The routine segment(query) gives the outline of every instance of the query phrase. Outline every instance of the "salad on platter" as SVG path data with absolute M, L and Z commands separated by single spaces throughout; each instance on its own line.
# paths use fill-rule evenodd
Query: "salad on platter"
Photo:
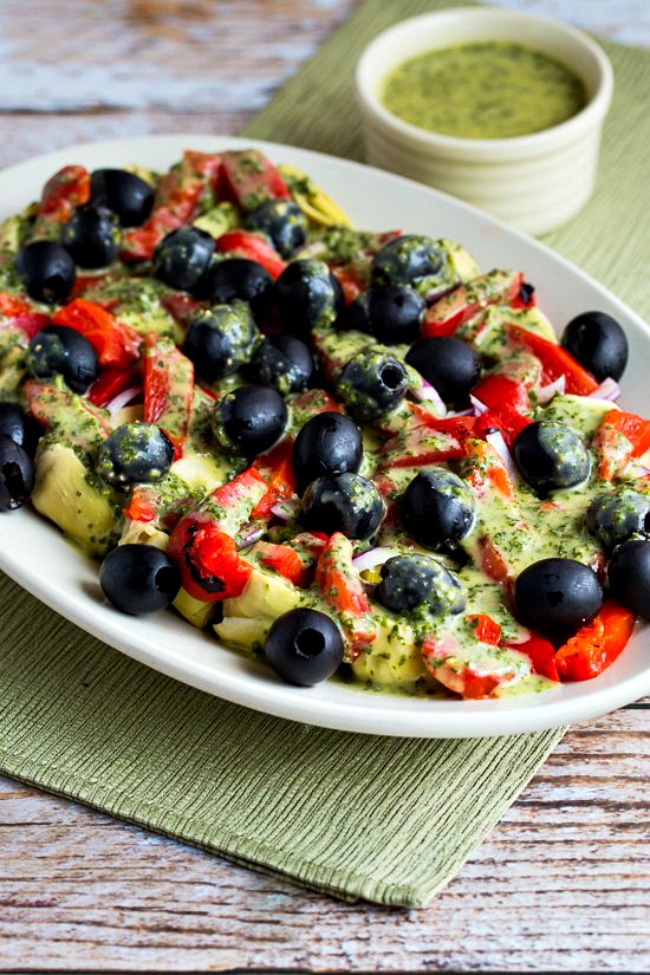
M 629 350 L 624 332 L 614 317 L 590 307 L 556 330 L 539 307 L 524 268 L 481 268 L 460 242 L 396 229 L 359 230 L 309 175 L 251 148 L 209 153 L 188 151 L 166 172 L 66 165 L 45 183 L 40 199 L 0 225 L 0 511 L 30 505 L 97 563 L 101 591 L 116 611 L 136 615 L 170 609 L 228 646 L 266 661 L 281 680 L 307 687 L 331 678 L 401 693 L 476 699 L 549 691 L 563 683 L 596 678 L 618 657 L 650 609 L 650 421 L 615 405 Z

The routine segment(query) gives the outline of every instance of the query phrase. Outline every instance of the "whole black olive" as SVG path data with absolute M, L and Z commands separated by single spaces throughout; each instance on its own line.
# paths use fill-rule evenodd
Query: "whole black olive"
M 15 266 L 18 273 L 24 280 L 29 295 L 37 301 L 48 303 L 64 303 L 72 290 L 76 277 L 76 266 L 72 257 L 60 243 L 46 240 L 38 240 L 27 244 L 16 255 Z
M 443 467 L 431 467 L 418 473 L 409 484 L 400 500 L 402 522 L 409 533 L 420 545 L 433 550 L 441 549 L 465 537 L 473 528 L 475 516 L 475 500 L 470 488 L 460 477 Z
M 356 420 L 363 423 L 377 420 L 399 404 L 406 394 L 408 387 L 408 374 L 402 362 L 394 356 L 380 350 L 369 349 L 360 351 L 349 360 L 336 376 L 335 385 L 337 396 L 342 400 L 351 416 Z
M 339 317 L 344 307 L 344 300 L 342 290 L 338 281 L 324 262 L 311 258 L 291 261 L 283 271 L 275 283 L 275 297 L 278 311 L 285 326 L 288 330 L 300 336 L 308 334 L 312 328 L 331 324 Z
M 216 440 L 226 449 L 233 449 L 248 458 L 253 458 L 271 447 L 283 434 L 288 420 L 288 411 L 284 399 L 277 390 L 270 386 L 249 384 L 238 387 L 222 396 L 215 405 L 212 416 L 212 429 Z
M 638 615 L 650 620 L 650 541 L 642 539 L 633 539 L 622 544 L 615 549 L 608 566 L 608 580 L 611 595 L 626 608 Z
M 31 341 L 26 356 L 26 365 L 32 376 L 41 379 L 47 379 L 60 374 L 72 391 L 82 394 L 97 377 L 99 372 L 99 360 L 93 347 L 85 336 L 73 329 L 58 325 L 48 325 L 36 334 Z
M 7 436 L 24 449 L 29 456 L 33 458 L 42 432 L 41 426 L 17 404 L 12 402 L 0 402 L 0 435 Z
M 107 209 L 89 205 L 78 209 L 69 220 L 61 228 L 61 242 L 73 259 L 78 267 L 86 269 L 95 269 L 107 267 L 117 258 L 121 237 L 118 217 Z
M 412 611 L 422 608 L 436 616 L 456 615 L 464 610 L 466 601 L 463 589 L 456 575 L 448 570 L 443 564 L 428 556 L 414 554 L 391 557 L 381 568 L 381 581 L 374 590 L 374 598 L 388 608 L 396 612 Z
M 276 619 L 270 629 L 265 642 L 264 655 L 275 672 L 286 682 L 300 686 L 312 686 L 332 676 L 343 660 L 344 642 L 338 626 L 328 615 L 319 611 L 305 608 L 299 608 L 289 611 Z
M 650 536 L 650 497 L 639 493 L 628 487 L 621 487 L 611 492 L 598 495 L 591 503 L 586 514 L 586 523 L 589 530 L 598 540 L 604 549 L 609 552 L 618 545 L 626 541 L 633 535 Z
M 139 227 L 150 215 L 154 201 L 154 192 L 151 186 L 142 178 L 126 170 L 106 168 L 93 171 L 91 175 L 91 202 L 97 206 L 105 207 L 116 214 L 122 227 Z
M 314 416 L 303 425 L 295 440 L 293 451 L 293 467 L 297 481 L 296 493 L 301 494 L 310 482 L 321 476 L 348 472 L 357 473 L 363 456 L 363 444 L 360 430 L 350 418 L 340 413 L 327 411 Z
M 192 290 L 193 295 L 199 299 L 221 304 L 232 304 L 237 301 L 247 302 L 255 319 L 265 318 L 270 312 L 273 304 L 274 284 L 272 277 L 264 267 L 255 261 L 243 258 L 226 258 L 212 262 Z
M 379 250 L 372 260 L 371 269 L 371 284 L 376 285 L 407 285 L 413 287 L 421 280 L 438 275 L 444 266 L 443 256 L 439 247 L 431 238 L 422 235 L 406 234 L 391 239 Z
M 136 483 L 152 483 L 162 480 L 168 472 L 174 459 L 174 446 L 165 433 L 155 424 L 136 421 L 124 424 L 116 428 L 100 446 L 95 467 L 96 474 L 108 485 L 122 491 Z
M 471 346 L 459 339 L 439 336 L 423 338 L 414 343 L 406 355 L 406 362 L 418 371 L 437 391 L 445 404 L 460 408 L 467 405 L 470 391 L 477 383 L 480 373 L 480 356 Z
M 568 323 L 562 334 L 561 343 L 595 378 L 601 381 L 609 377 L 618 380 L 622 375 L 628 362 L 628 343 L 624 330 L 616 320 L 604 312 L 593 311 L 580 314 Z
M 32 461 L 23 448 L 9 437 L 4 435 L 0 435 L 0 511 L 12 510 L 21 507 L 29 498 L 34 486 L 34 470 Z
M 602 588 L 594 571 L 588 566 L 575 560 L 566 558 L 547 558 L 534 563 L 526 568 L 517 578 L 514 589 L 514 599 L 516 614 L 521 622 L 557 643 L 565 641 L 583 625 L 591 621 L 601 607 L 603 599 Z
M 281 199 L 270 199 L 262 203 L 247 215 L 244 226 L 249 230 L 263 233 L 269 237 L 273 245 L 282 257 L 288 258 L 299 248 L 303 246 L 307 239 L 308 225 L 306 217 L 296 203 L 291 200 Z
M 307 344 L 291 334 L 279 333 L 267 336 L 263 339 L 245 370 L 246 378 L 256 383 L 274 386 L 283 395 L 303 391 L 311 384 L 315 371 L 315 366 L 312 353 Z
M 582 437 L 568 425 L 553 420 L 544 420 L 529 424 L 522 429 L 515 439 L 512 450 L 515 462 L 523 478 L 541 495 L 557 489 L 567 488 L 583 482 L 589 476 L 591 464 L 589 452 Z
M 190 291 L 195 287 L 207 270 L 214 255 L 214 239 L 206 232 L 190 225 L 185 225 L 167 234 L 155 249 L 153 257 L 153 268 L 155 276 L 164 283 L 175 289 Z
M 329 535 L 340 532 L 349 538 L 363 540 L 371 538 L 377 531 L 385 512 L 385 506 L 374 483 L 351 471 L 340 474 L 323 476 L 311 482 L 305 491 L 302 500 L 302 521 L 307 528 L 324 532 Z
M 260 340 L 260 336 L 248 306 L 241 301 L 231 305 L 216 305 L 207 309 L 200 309 L 190 317 L 188 329 L 182 347 L 184 353 L 194 364 L 197 377 L 206 381 L 211 382 L 233 374 L 247 362 Z
M 104 559 L 100 568 L 99 581 L 104 595 L 115 608 L 127 614 L 140 615 L 151 613 L 169 606 L 178 593 L 181 584 L 179 568 L 165 552 L 155 546 L 144 544 L 124 544 L 112 549 Z

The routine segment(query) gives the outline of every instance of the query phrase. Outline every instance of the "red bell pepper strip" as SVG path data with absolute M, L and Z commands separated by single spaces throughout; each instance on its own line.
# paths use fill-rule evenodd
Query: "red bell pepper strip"
M 472 395 L 492 411 L 498 413 L 505 407 L 510 407 L 520 412 L 525 412 L 531 409 L 530 397 L 525 384 L 500 373 L 496 373 L 487 376 L 478 382 L 472 390 Z
M 87 399 L 96 406 L 103 408 L 108 406 L 115 397 L 129 389 L 141 386 L 142 378 L 138 370 L 113 367 L 102 371 L 98 378 L 93 382 L 85 394 Z
M 217 252 L 245 258 L 256 262 L 264 267 L 273 279 L 277 279 L 285 268 L 286 263 L 271 244 L 261 235 L 251 231 L 235 229 L 225 232 L 216 239 L 215 247 Z
M 221 155 L 221 165 L 217 186 L 220 197 L 233 202 L 247 212 L 252 210 L 269 199 L 290 199 L 290 193 L 280 173 L 260 151 L 252 149 L 224 151 Z
M 14 318 L 23 313 L 31 313 L 33 309 L 32 304 L 21 296 L 10 292 L 1 291 L 0 294 L 0 315 L 9 318 Z
M 564 376 L 566 381 L 565 393 L 586 396 L 591 393 L 598 387 L 598 383 L 592 375 L 584 369 L 570 353 L 561 346 L 539 335 L 512 323 L 506 323 L 506 333 L 510 341 L 515 345 L 523 346 L 536 356 L 542 364 L 543 374 L 543 383 L 548 384 Z
M 606 600 L 598 613 L 591 623 L 585 625 L 557 651 L 555 658 L 559 675 L 562 681 L 576 681 L 587 680 L 599 675 L 615 661 L 627 644 L 632 634 L 636 618 L 634 614 L 612 600 Z
M 489 411 L 476 418 L 474 430 L 476 436 L 484 438 L 490 433 L 496 430 L 500 431 L 507 446 L 511 448 L 517 436 L 523 428 L 533 422 L 532 418 L 525 416 L 512 407 L 506 405 L 497 411 Z
M 345 660 L 351 662 L 376 639 L 370 603 L 360 578 L 352 563 L 353 553 L 352 542 L 340 533 L 336 533 L 331 536 L 321 552 L 316 567 L 315 582 L 325 602 L 336 614 L 346 638 Z
M 174 445 L 177 458 L 181 456 L 189 434 L 194 393 L 194 365 L 175 344 L 173 340 L 155 333 L 150 333 L 144 338 L 143 349 L 144 407 L 143 417 L 146 422 L 158 424 L 169 437 Z
M 464 323 L 489 305 L 500 304 L 509 304 L 519 292 L 523 278 L 522 272 L 493 270 L 466 283 L 459 285 L 433 303 L 425 314 L 421 327 L 421 337 L 450 336 Z
M 41 235 L 46 226 L 63 223 L 70 219 L 76 208 L 87 203 L 90 198 L 91 184 L 90 173 L 81 165 L 67 165 L 57 172 L 47 181 L 43 189 L 37 213 L 36 223 L 34 229 L 34 237 Z
M 302 560 L 298 552 L 291 545 L 262 542 L 257 542 L 253 548 L 252 552 L 257 554 L 261 564 L 273 570 L 296 586 L 304 587 L 309 584 L 311 577 L 311 568 L 312 562 Z
M 103 307 L 96 303 L 83 298 L 77 298 L 55 312 L 52 319 L 54 323 L 73 329 L 83 335 L 95 349 L 102 367 L 115 367 L 123 369 L 131 366 L 138 357 L 140 352 L 141 336 L 132 328 L 122 323 Z
M 346 305 L 354 301 L 366 289 L 367 284 L 363 279 L 358 270 L 351 264 L 344 265 L 331 265 L 331 271 L 338 281 L 341 287 Z
M 294 493 L 296 485 L 296 479 L 293 469 L 292 457 L 293 453 L 293 441 L 289 438 L 285 438 L 268 453 L 258 457 L 253 466 L 257 469 L 268 484 L 268 489 L 251 513 L 251 518 L 255 520 L 260 519 L 266 521 L 272 517 L 272 507 L 279 502 L 287 499 Z
M 221 167 L 221 157 L 217 155 L 186 151 L 181 160 L 161 180 L 156 189 L 152 213 L 142 226 L 126 231 L 123 236 L 121 255 L 124 260 L 149 260 L 153 255 L 156 246 L 169 232 L 192 220 L 195 216 L 200 202 L 204 195 L 214 193 L 217 176 Z
M 510 501 L 514 500 L 514 487 L 509 473 L 504 463 L 495 450 L 488 442 L 469 437 L 464 444 L 465 462 L 462 466 L 462 473 L 465 479 L 480 499 L 487 491 L 494 490 L 504 498 Z
M 239 555 L 236 537 L 242 526 L 250 520 L 251 512 L 267 490 L 266 481 L 250 466 L 235 478 L 216 489 L 201 506 L 180 518 L 170 535 L 169 552 L 178 564 L 183 587 L 193 596 L 204 601 L 218 601 L 240 595 L 252 571 L 252 565 Z
M 465 699 L 475 700 L 490 697 L 498 686 L 515 678 L 515 666 L 512 659 L 503 658 L 503 651 L 491 644 L 478 641 L 482 653 L 477 655 L 475 645 L 468 656 L 461 643 L 454 634 L 450 633 L 440 637 L 427 637 L 423 642 L 421 650 L 424 666 L 434 678 L 450 690 L 461 695 Z M 524 671 L 526 667 L 519 662 L 516 667 L 520 671 Z
M 144 484 L 138 484 L 133 487 L 128 506 L 123 510 L 123 514 L 126 519 L 133 522 L 149 523 L 155 520 L 158 514 L 158 503 L 159 497 L 155 486 Z
M 650 421 L 632 413 L 613 408 L 605 414 L 593 439 L 592 445 L 598 457 L 598 475 L 601 479 L 610 480 L 623 473 L 630 460 L 640 457 L 650 448 Z
M 64 440 L 68 443 L 86 449 L 109 436 L 112 430 L 106 414 L 84 398 L 67 389 L 41 382 L 31 380 L 26 383 L 25 392 L 28 412 L 38 421 L 46 432 L 56 432 L 60 429 Z
M 185 293 L 179 292 L 172 292 L 162 295 L 161 300 L 162 305 L 172 316 L 176 322 L 183 326 L 187 326 L 192 315 L 202 306 L 200 301 Z
M 240 596 L 253 570 L 253 566 L 240 556 L 234 539 L 206 514 L 195 513 L 180 520 L 170 536 L 169 553 L 178 565 L 183 588 L 192 596 L 205 602 L 215 602 Z
M 467 617 L 473 625 L 477 640 L 488 645 L 498 646 L 501 638 L 501 626 L 487 614 L 475 614 Z
M 383 444 L 379 452 L 379 469 L 384 470 L 403 467 L 415 467 L 452 460 L 459 460 L 465 456 L 465 442 L 473 433 L 476 417 L 458 417 L 438 419 L 404 430 Z
M 560 678 L 555 657 L 555 649 L 549 641 L 541 637 L 534 635 L 524 642 L 519 644 L 509 644 L 513 649 L 525 654 L 531 661 L 534 673 L 559 683 Z

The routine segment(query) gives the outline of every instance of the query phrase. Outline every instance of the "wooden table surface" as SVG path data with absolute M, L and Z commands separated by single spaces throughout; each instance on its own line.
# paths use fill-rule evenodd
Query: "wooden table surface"
M 650 779 L 650 703 L 642 702 L 572 730 L 481 847 L 428 909 L 404 911 L 347 905 L 256 873 L 8 779 L 0 779 L 0 971 L 219 971 L 232 969 L 298 971 L 647 971 L 650 967 L 650 836 L 647 783 Z M 0 167 L 46 150 L 92 139 L 163 132 L 234 133 L 352 9 L 356 0 L 66 0 L 1 0 L 0 17 Z M 647 0 L 540 0 L 519 0 L 525 7 L 562 16 L 632 44 L 650 41 Z

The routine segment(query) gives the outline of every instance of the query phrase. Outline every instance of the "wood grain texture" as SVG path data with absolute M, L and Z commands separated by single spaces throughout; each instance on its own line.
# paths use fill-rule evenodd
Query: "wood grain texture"
M 345 904 L 237 866 L 11 780 L 0 778 L 0 972 L 215 971 L 250 969 L 360 971 L 647 971 L 650 967 L 650 833 L 647 792 L 650 775 L 650 705 L 647 701 L 572 730 L 463 870 L 426 910 L 403 911 Z M 108 0 L 4 0 L 0 5 L 0 167 L 52 148 L 95 139 L 163 132 L 235 133 L 349 12 L 356 0 Z M 623 4 L 612 5 L 621 20 Z
M 647 971 L 650 964 L 650 827 L 648 823 L 646 784 L 650 776 L 650 732 L 647 708 L 636 706 L 574 729 L 450 885 L 426 909 L 406 911 L 345 904 L 250 871 L 6 779 L 0 779 L 0 849 L 4 855 L 0 884 L 0 971 L 96 970 L 199 971 L 245 968 L 322 971 Z

